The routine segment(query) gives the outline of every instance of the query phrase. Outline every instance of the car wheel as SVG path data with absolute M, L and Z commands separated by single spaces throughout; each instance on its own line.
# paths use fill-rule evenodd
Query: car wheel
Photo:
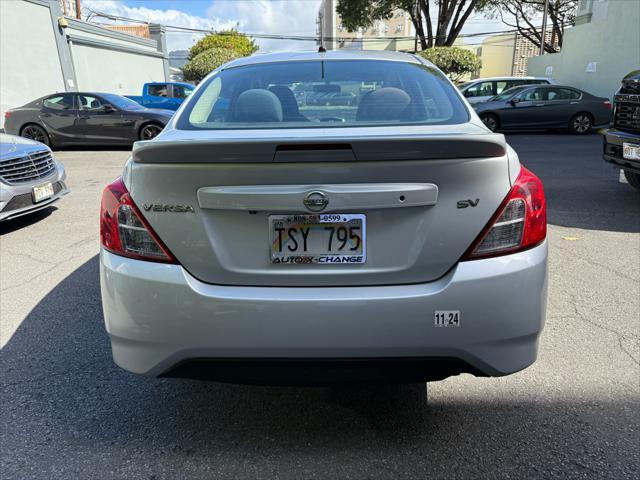
M 592 119 L 590 114 L 582 112 L 577 114 L 573 116 L 569 123 L 569 132 L 580 135 L 586 134 L 590 132 L 592 127 Z
M 636 189 L 640 190 L 640 174 L 635 172 L 625 171 L 624 174 L 629 184 Z
M 46 145 L 50 147 L 50 141 L 47 132 L 41 127 L 37 125 L 33 124 L 29 124 L 22 128 L 19 136 L 37 141 Z
M 150 140 L 155 137 L 162 131 L 163 127 L 157 124 L 146 124 L 140 129 L 139 138 L 141 140 Z
M 488 129 L 494 132 L 498 129 L 499 125 L 499 123 L 498 119 L 495 115 L 491 114 L 484 114 L 486 115 L 481 115 L 480 118 Z

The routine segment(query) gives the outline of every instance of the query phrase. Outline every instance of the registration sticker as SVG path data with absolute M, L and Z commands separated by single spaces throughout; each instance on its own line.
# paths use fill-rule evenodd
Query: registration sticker
M 461 319 L 460 311 L 456 310 L 448 310 L 444 311 L 435 311 L 435 327 L 460 327 L 460 317 Z

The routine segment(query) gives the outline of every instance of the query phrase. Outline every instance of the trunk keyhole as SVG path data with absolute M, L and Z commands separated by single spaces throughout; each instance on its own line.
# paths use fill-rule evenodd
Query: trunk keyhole
M 402 195 L 399 197 L 399 201 L 402 202 L 406 201 L 405 200 L 405 196 L 403 195 Z

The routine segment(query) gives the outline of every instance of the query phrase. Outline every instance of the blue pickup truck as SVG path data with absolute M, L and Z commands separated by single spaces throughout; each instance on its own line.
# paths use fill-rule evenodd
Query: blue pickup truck
M 127 96 L 127 97 L 148 108 L 155 108 L 162 109 L 177 110 L 185 98 L 190 95 L 195 87 L 189 83 L 177 82 L 150 82 L 143 85 L 142 96 Z

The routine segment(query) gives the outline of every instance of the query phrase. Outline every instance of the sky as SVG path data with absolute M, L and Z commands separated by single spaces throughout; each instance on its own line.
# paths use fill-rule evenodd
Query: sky
M 151 22 L 186 27 L 218 30 L 236 27 L 241 32 L 298 35 L 316 35 L 316 20 L 321 0 L 82 0 L 83 11 L 92 10 Z M 498 20 L 485 18 L 473 13 L 463 29 L 464 34 L 497 31 L 510 29 Z M 288 40 L 257 39 L 261 51 L 296 50 L 307 50 L 315 47 L 315 42 Z M 201 35 L 179 32 L 171 32 L 167 34 L 168 51 L 187 49 L 199 39 Z M 474 37 L 466 43 L 480 43 L 483 37 Z M 108 20 L 93 18 L 95 22 Z

